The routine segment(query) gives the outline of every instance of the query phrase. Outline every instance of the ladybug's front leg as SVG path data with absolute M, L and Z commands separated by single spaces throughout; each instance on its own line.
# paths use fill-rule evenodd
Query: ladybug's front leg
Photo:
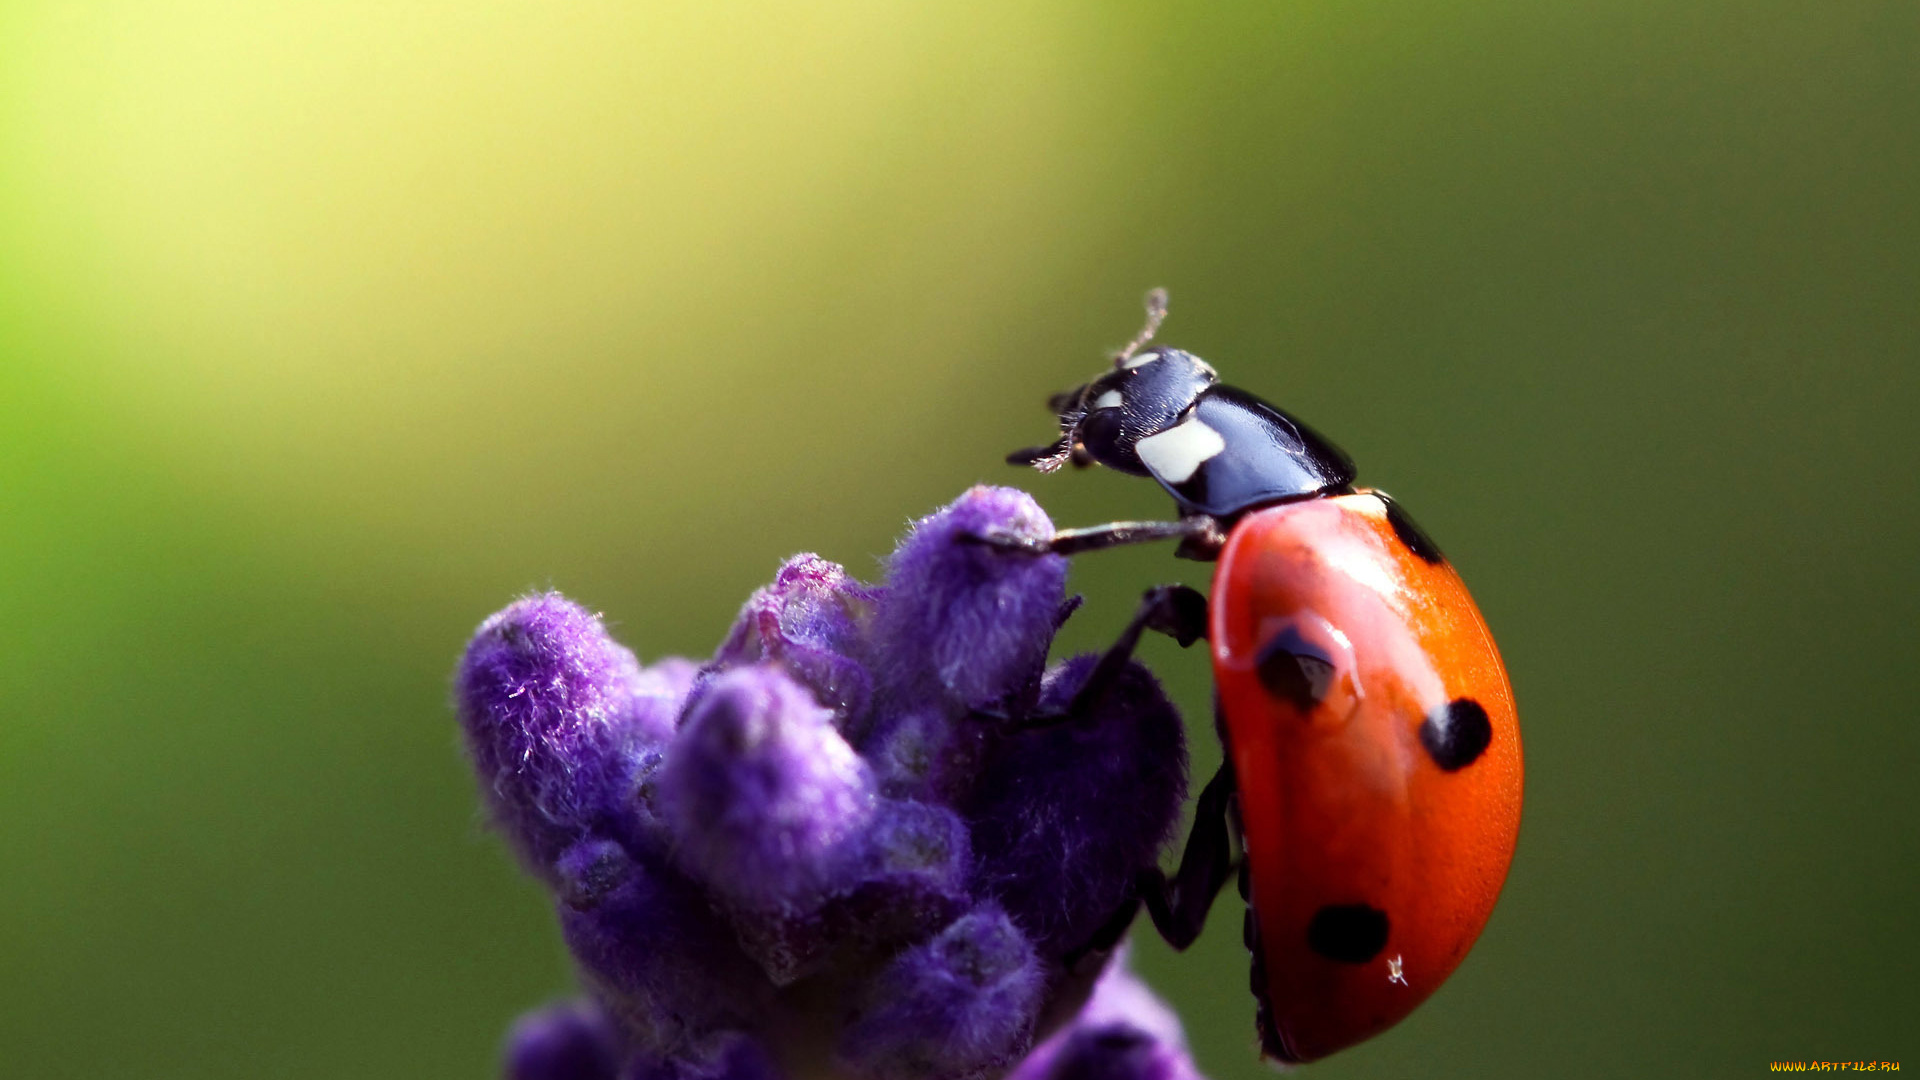
M 961 536 L 962 541 L 982 544 L 1009 552 L 1034 555 L 1056 554 L 1069 555 L 1126 545 L 1172 539 L 1181 540 L 1176 556 L 1205 562 L 1216 558 L 1225 540 L 1225 533 L 1218 519 L 1205 514 L 1194 514 L 1175 521 L 1125 521 L 1074 529 L 1056 530 L 1049 539 L 1042 540 L 1007 531 Z

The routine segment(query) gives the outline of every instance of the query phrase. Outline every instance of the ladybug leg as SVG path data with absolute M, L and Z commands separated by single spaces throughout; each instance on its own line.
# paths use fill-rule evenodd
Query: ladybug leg
M 1234 872 L 1235 860 L 1228 813 L 1235 791 L 1231 770 L 1224 762 L 1198 798 L 1194 825 L 1178 869 L 1170 880 L 1157 866 L 1141 871 L 1133 891 L 1086 943 L 1068 953 L 1062 961 L 1069 970 L 1077 970 L 1084 959 L 1095 956 L 1104 961 L 1132 925 L 1143 902 L 1157 931 L 1176 950 L 1186 950 L 1199 936 L 1214 898 Z
M 1175 521 L 1126 521 L 1076 529 L 1058 530 L 1049 538 L 1044 540 L 998 531 L 961 537 L 964 541 L 986 545 L 1005 552 L 1035 555 L 1056 554 L 1067 555 L 1138 543 L 1177 539 L 1182 542 L 1177 553 L 1183 557 L 1205 560 L 1213 558 L 1224 543 L 1225 534 L 1216 518 L 1206 515 L 1194 515 Z
M 1208 607 L 1206 597 L 1186 585 L 1160 585 L 1147 590 L 1136 613 L 1113 644 L 1102 656 L 1065 711 L 1069 717 L 1085 716 L 1100 701 L 1116 682 L 1131 659 L 1143 632 L 1150 628 L 1174 638 L 1183 649 L 1206 637 Z
M 1207 599 L 1201 594 L 1186 585 L 1163 585 L 1147 590 L 1136 613 L 1114 643 L 1102 656 L 1065 709 L 1060 712 L 1007 719 L 1003 731 L 1015 732 L 1047 727 L 1087 716 L 1113 687 L 1130 661 L 1144 631 L 1150 629 L 1169 634 L 1184 648 L 1205 637 L 1208 617 Z
M 1214 898 L 1233 874 L 1236 862 L 1229 815 L 1236 788 L 1230 765 L 1224 762 L 1198 797 L 1194 823 L 1177 870 L 1170 880 L 1157 866 L 1140 872 L 1137 890 L 1157 931 L 1174 950 L 1185 950 L 1199 937 Z

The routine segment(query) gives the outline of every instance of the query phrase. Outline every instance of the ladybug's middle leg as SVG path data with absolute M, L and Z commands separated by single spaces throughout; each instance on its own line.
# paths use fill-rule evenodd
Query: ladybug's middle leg
M 1116 684 L 1130 661 L 1144 630 L 1153 629 L 1171 636 L 1184 648 L 1206 637 L 1208 602 L 1202 594 L 1185 585 L 1160 585 L 1146 591 L 1136 613 L 1113 644 L 1102 656 L 1066 707 L 1058 712 L 1006 719 L 1004 731 L 1015 732 L 1053 726 L 1089 715 Z
M 1197 799 L 1194 821 L 1179 866 L 1170 879 L 1156 866 L 1140 872 L 1138 891 L 1158 932 L 1174 950 L 1185 950 L 1199 937 L 1215 897 L 1234 872 L 1236 861 L 1229 815 L 1236 788 L 1230 762 L 1224 762 Z
M 1178 868 L 1170 879 L 1157 865 L 1139 872 L 1134 889 L 1090 939 L 1067 955 L 1065 962 L 1070 969 L 1078 966 L 1084 957 L 1105 958 L 1128 931 L 1143 903 L 1157 931 L 1172 948 L 1183 951 L 1199 937 L 1213 901 L 1233 872 L 1237 861 L 1229 818 L 1236 787 L 1230 764 L 1224 762 L 1198 797 L 1194 822 Z

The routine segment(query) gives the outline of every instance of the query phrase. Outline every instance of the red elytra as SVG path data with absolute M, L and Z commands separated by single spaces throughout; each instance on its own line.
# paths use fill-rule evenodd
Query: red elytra
M 1250 513 L 1230 531 L 1214 573 L 1209 634 L 1228 753 L 1237 779 L 1257 965 L 1265 979 L 1263 1029 L 1275 1057 L 1307 1062 L 1356 1043 L 1392 1026 L 1428 997 L 1463 959 L 1492 912 L 1513 854 L 1521 812 L 1522 762 L 1517 719 L 1505 670 L 1481 615 L 1458 576 L 1445 561 L 1428 562 L 1397 536 L 1382 498 L 1366 492 L 1285 504 Z M 1260 653 L 1284 629 L 1333 661 L 1319 702 L 1308 709 L 1261 679 Z M 1423 742 L 1422 728 L 1463 700 L 1483 709 L 1490 737 L 1470 761 L 1441 764 Z

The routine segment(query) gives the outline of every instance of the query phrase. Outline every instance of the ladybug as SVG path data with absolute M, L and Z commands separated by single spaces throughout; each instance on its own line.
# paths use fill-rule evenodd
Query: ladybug
M 1157 867 L 1141 870 L 1136 894 L 1089 950 L 1112 948 L 1144 903 L 1157 930 L 1177 950 L 1196 939 L 1216 895 L 1237 869 L 1262 1049 L 1279 1062 L 1313 1061 L 1383 1032 L 1425 1000 L 1461 962 L 1490 915 L 1509 867 L 1521 818 L 1522 758 L 1515 706 L 1501 657 L 1470 594 L 1441 551 L 1401 506 L 1381 491 L 1355 487 L 1352 459 L 1298 419 L 1247 392 L 1222 384 L 1209 364 L 1179 348 L 1147 347 L 1166 312 L 1166 294 L 1149 293 L 1147 326 L 1097 379 L 1051 399 L 1062 431 L 1057 442 L 1010 454 L 1008 461 L 1051 472 L 1067 463 L 1100 465 L 1156 480 L 1175 502 L 1179 519 L 1057 531 L 1049 540 L 1003 536 L 978 538 L 1006 550 L 1066 554 L 1149 540 L 1178 540 L 1182 557 L 1215 562 L 1210 600 L 1182 585 L 1155 588 L 1067 709 L 1080 714 L 1110 687 L 1147 628 L 1210 644 L 1224 765 L 1202 792 L 1182 862 L 1170 879 Z

